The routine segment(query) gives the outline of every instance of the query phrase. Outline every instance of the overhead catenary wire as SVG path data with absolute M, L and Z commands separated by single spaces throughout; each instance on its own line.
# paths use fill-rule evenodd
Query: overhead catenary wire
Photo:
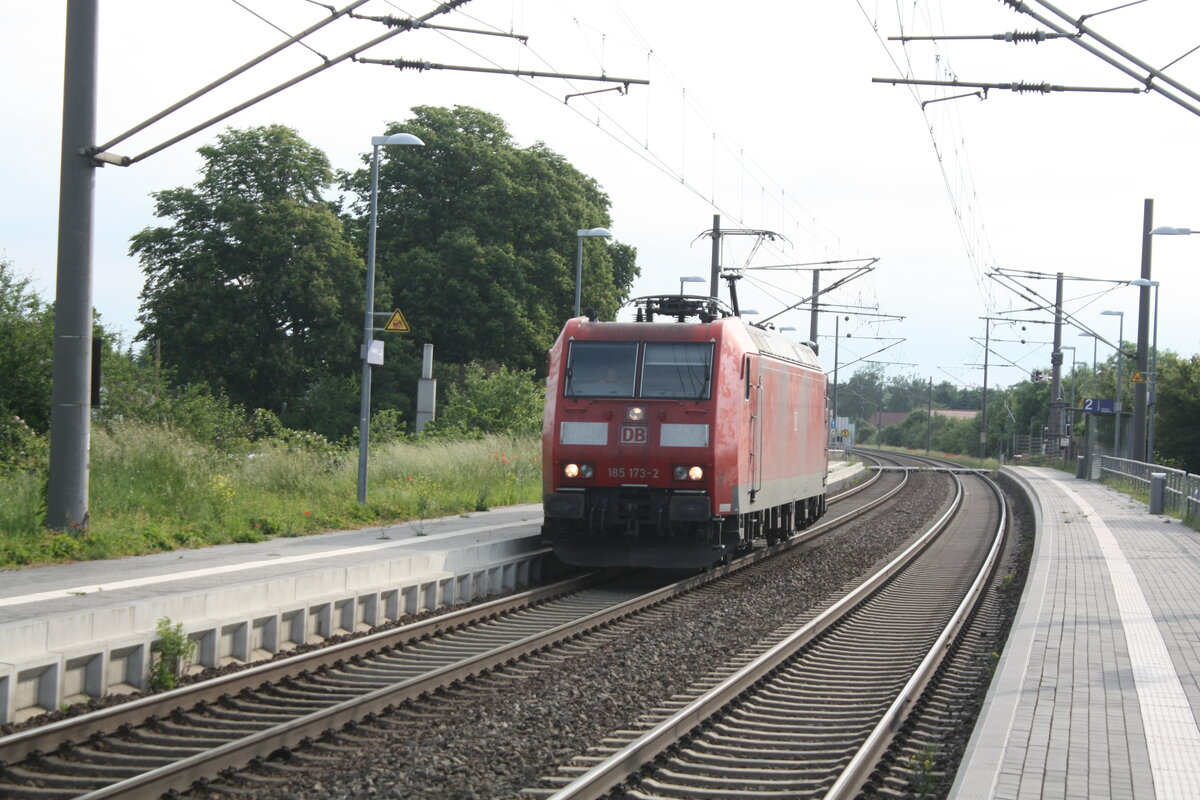
M 1186 97 L 1200 102 L 1200 94 L 1085 25 L 1086 16 L 1075 19 L 1045 0 L 1032 0 L 1077 29 L 1081 36 L 1069 36 L 1069 41 L 1086 50 L 1143 85 L 1146 91 L 1153 91 L 1169 99 L 1194 114 L 1200 116 L 1200 107 L 1161 85 L 1165 83 Z M 1067 33 L 1066 29 L 1049 18 L 1039 13 L 1022 0 L 1000 0 L 1006 5 L 1019 12 L 1030 16 L 1058 33 Z M 1088 36 L 1128 63 L 1124 63 L 1087 41 Z M 1138 70 L 1145 72 L 1144 77 Z
M 126 166 L 139 162 L 268 98 L 315 75 L 352 58 L 356 55 L 398 35 L 413 29 L 413 25 L 399 26 L 345 52 L 262 93 L 196 125 L 181 133 L 133 157 L 121 157 L 119 161 L 104 159 L 108 163 L 117 163 Z M 448 12 L 472 0 L 444 0 L 438 7 L 424 15 L 411 19 L 414 24 Z M 128 137 L 132 132 L 123 135 L 110 143 L 96 148 L 91 154 L 94 158 L 106 152 L 110 146 Z M 175 109 L 169 109 L 135 129 L 140 130 Z M 273 54 L 293 42 L 289 41 L 267 52 Z M 365 0 L 356 0 L 349 8 L 360 6 Z M 250 63 L 260 63 L 265 56 L 261 56 Z M 181 107 L 190 99 L 175 105 Z M 248 66 L 239 70 L 244 71 Z
M 370 0 L 355 0 L 339 11 L 333 11 L 330 16 L 273 47 L 261 54 L 121 134 L 96 147 L 94 152 L 102 153 L 193 102 L 201 97 L 277 54 L 287 48 L 349 13 Z
M 937 128 L 915 87 L 907 86 L 914 103 L 918 106 L 926 125 L 955 223 L 969 265 L 985 309 L 990 313 L 994 308 L 994 301 L 984 277 L 987 267 L 981 260 L 984 250 L 989 254 L 991 249 L 986 237 L 986 228 L 979 219 L 978 196 L 971 182 L 969 162 L 965 154 L 966 136 L 959 134 L 952 137 L 958 181 L 952 179 L 946 153 L 936 135 Z M 916 71 L 907 49 L 903 50 L 907 66 L 902 67 L 880 33 L 877 20 L 873 20 L 860 0 L 856 0 L 860 11 L 869 24 L 897 74 L 901 76 L 911 76 Z M 937 48 L 935 42 L 935 62 L 937 69 L 952 74 L 947 55 Z M 898 2 L 895 14 L 903 36 L 907 27 Z M 976 222 L 968 228 L 969 218 Z M 913 4 L 913 12 L 917 12 L 919 6 Z M 932 20 L 927 20 L 927 24 L 932 29 Z

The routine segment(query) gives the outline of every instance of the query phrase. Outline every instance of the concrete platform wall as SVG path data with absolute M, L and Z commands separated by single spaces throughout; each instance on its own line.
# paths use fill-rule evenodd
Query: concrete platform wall
M 264 659 L 302 644 L 319 642 L 337 635 L 362 631 L 410 615 L 517 590 L 551 576 L 546 573 L 560 568 L 556 558 L 532 536 L 444 551 L 424 552 L 362 565 L 329 567 L 291 576 L 240 582 L 223 587 L 153 596 L 72 614 L 3 625 L 0 636 L 0 723 L 18 722 L 62 706 L 115 693 L 128 693 L 147 689 L 158 619 L 167 618 L 197 644 L 193 670 Z

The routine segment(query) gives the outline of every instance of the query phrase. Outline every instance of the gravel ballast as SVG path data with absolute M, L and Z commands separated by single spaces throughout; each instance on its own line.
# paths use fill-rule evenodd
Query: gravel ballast
M 253 784 L 253 797 L 304 800 L 369 797 L 456 800 L 515 797 L 563 762 L 600 741 L 609 732 L 630 726 L 641 714 L 658 705 L 783 624 L 827 604 L 845 584 L 862 576 L 941 515 L 952 493 L 949 477 L 935 473 L 916 473 L 898 503 L 851 523 L 847 528 L 725 579 L 718 589 L 701 590 L 619 637 L 599 639 L 585 652 L 542 660 L 537 669 L 520 667 L 450 691 L 293 753 L 288 761 L 310 764 L 305 772 L 284 773 L 277 783 Z M 190 793 L 204 798 L 224 795 L 217 785 Z M 263 776 L 280 774 L 269 767 L 258 770 Z

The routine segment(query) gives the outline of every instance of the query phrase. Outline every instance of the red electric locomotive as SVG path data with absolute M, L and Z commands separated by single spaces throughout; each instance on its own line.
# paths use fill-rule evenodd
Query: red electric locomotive
M 586 566 L 704 567 L 750 547 L 754 539 L 765 538 L 770 545 L 809 525 L 825 511 L 826 460 L 826 378 L 812 350 L 771 329 L 750 325 L 714 299 L 688 296 L 666 296 L 635 299 L 637 322 L 600 322 L 582 317 L 569 320 L 550 352 L 543 434 L 544 534 L 563 562 Z

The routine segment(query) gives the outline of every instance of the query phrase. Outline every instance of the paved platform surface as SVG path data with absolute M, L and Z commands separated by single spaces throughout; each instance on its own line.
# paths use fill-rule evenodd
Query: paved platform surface
M 1017 467 L 1003 470 L 1032 489 L 1039 520 L 1033 561 L 1019 611 L 980 720 L 972 736 L 950 796 L 964 800 L 999 798 L 1009 800 L 1111 798 L 1200 798 L 1200 684 L 1200 534 L 1172 518 L 1149 515 L 1146 504 L 1098 484 L 1047 468 Z

